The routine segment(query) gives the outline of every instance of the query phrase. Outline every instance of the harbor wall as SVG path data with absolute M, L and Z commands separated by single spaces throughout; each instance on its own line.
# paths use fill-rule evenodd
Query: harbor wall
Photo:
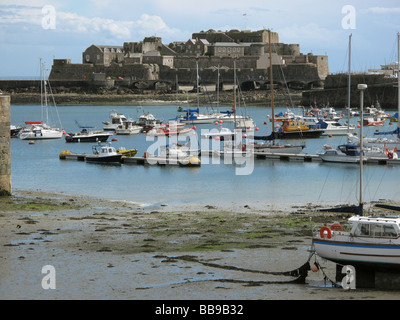
M 11 195 L 11 162 L 10 121 L 10 96 L 6 96 L 0 95 L 0 196 L 6 196 Z
M 351 92 L 350 96 L 351 100 L 351 108 L 358 109 L 360 102 L 360 93 L 357 87 L 358 84 L 363 83 L 368 85 L 368 89 L 364 93 L 365 106 L 377 105 L 377 101 L 384 110 L 397 110 L 398 106 L 397 99 L 397 86 L 396 79 L 388 78 L 383 75 L 369 74 L 357 74 L 351 76 Z M 348 101 L 348 75 L 346 74 L 329 75 L 325 80 L 325 81 L 323 90 L 311 90 L 303 92 L 302 97 L 301 104 L 305 106 L 316 105 L 329 105 L 334 108 L 341 109 L 347 107 Z

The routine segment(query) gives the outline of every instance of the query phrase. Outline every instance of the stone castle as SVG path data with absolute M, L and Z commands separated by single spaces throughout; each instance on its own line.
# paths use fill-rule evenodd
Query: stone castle
M 72 64 L 70 59 L 55 59 L 50 74 L 50 81 L 82 81 L 94 86 L 124 86 L 134 89 L 155 89 L 162 88 L 174 89 L 180 86 L 195 86 L 197 66 L 202 85 L 216 85 L 219 79 L 219 85 L 222 90 L 226 84 L 232 84 L 234 75 L 233 68 L 236 60 L 237 76 L 238 80 L 243 90 L 263 88 L 269 81 L 270 58 L 272 60 L 274 79 L 274 83 L 300 89 L 310 89 L 323 86 L 323 82 L 329 73 L 328 58 L 326 55 L 301 54 L 299 44 L 288 44 L 280 43 L 278 34 L 269 30 L 249 31 L 232 30 L 224 32 L 220 31 L 209 30 L 193 34 L 191 39 L 184 42 L 175 42 L 165 45 L 160 37 L 146 37 L 142 42 L 126 42 L 121 46 L 92 45 L 85 50 L 82 55 L 82 64 Z M 268 52 L 271 45 L 271 58 Z

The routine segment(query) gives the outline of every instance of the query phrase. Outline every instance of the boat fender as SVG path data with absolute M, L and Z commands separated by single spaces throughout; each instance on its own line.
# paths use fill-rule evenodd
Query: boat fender
M 327 238 L 330 239 L 332 238 L 332 232 L 330 228 L 326 226 L 324 227 L 322 227 L 320 231 L 320 235 L 323 240 L 325 237 L 325 230 L 327 233 Z
M 344 230 L 343 229 L 342 226 L 338 223 L 336 223 L 332 225 L 330 229 L 333 231 L 335 230 L 340 231 Z

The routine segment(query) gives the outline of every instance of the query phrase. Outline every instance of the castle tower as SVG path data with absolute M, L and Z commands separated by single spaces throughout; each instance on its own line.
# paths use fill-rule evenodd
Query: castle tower
M 0 196 L 11 195 L 11 162 L 10 123 L 10 96 L 6 96 L 0 95 Z

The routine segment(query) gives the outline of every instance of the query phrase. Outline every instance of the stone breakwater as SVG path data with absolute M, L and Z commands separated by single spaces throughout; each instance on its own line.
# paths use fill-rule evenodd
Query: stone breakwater
M 110 89 L 100 88 L 95 91 L 82 88 L 69 89 L 57 88 L 53 90 L 54 98 L 57 104 L 73 105 L 80 104 L 112 104 L 116 103 L 120 104 L 133 105 L 142 104 L 146 105 L 159 104 L 173 104 L 177 105 L 182 104 L 197 105 L 197 97 L 196 93 L 170 93 L 163 91 L 138 91 L 127 89 Z M 237 99 L 241 106 L 248 105 L 271 106 L 270 90 L 258 90 L 245 92 Z M 24 90 L 10 90 L 11 104 L 40 104 L 40 91 L 29 89 Z M 296 107 L 301 98 L 301 92 L 292 92 L 289 96 L 280 90 L 275 90 L 275 106 L 291 107 L 291 100 Z M 201 106 L 210 106 L 211 102 L 216 107 L 217 101 L 217 92 L 204 92 L 200 94 L 200 102 Z M 221 105 L 232 106 L 234 103 L 233 91 L 225 91 L 219 93 L 219 100 Z

